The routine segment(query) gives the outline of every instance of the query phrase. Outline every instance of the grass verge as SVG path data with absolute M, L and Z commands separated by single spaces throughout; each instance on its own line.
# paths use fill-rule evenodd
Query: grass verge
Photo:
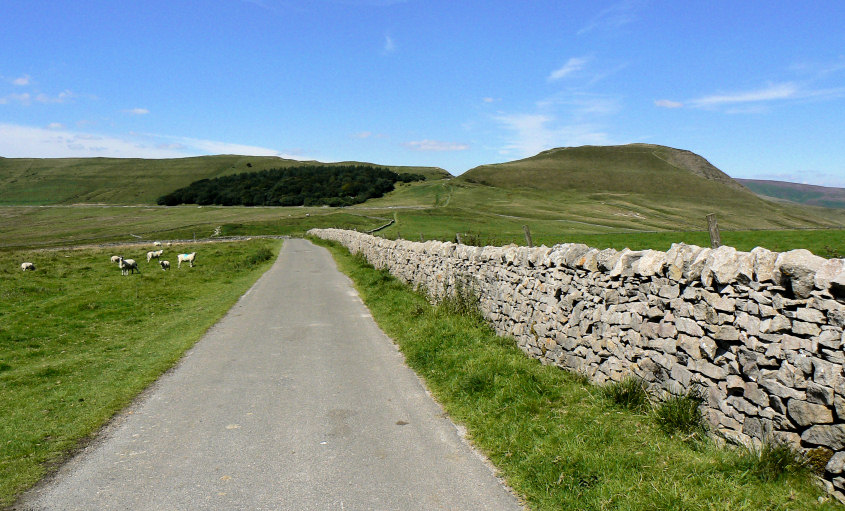
M 163 272 L 155 259 L 147 264 L 144 253 L 151 248 L 127 247 L 121 255 L 138 261 L 141 273 L 125 277 L 109 259 L 118 249 L 1 252 L 0 257 L 0 444 L 0 508 L 11 503 L 19 493 L 27 489 L 171 366 L 228 310 L 271 264 L 282 242 L 274 240 L 254 240 L 249 242 L 184 245 L 165 250 L 163 258 L 171 260 L 172 270 Z M 198 252 L 195 267 L 176 268 L 175 252 Z M 20 262 L 33 261 L 37 269 L 33 272 L 21 272 Z
M 748 467 L 754 461 L 740 450 L 718 448 L 709 441 L 692 442 L 664 432 L 652 415 L 621 409 L 598 387 L 587 384 L 582 378 L 527 358 L 511 340 L 496 336 L 477 314 L 449 312 L 450 306 L 431 307 L 426 298 L 382 271 L 377 271 L 338 245 L 313 240 L 331 249 L 340 269 L 350 276 L 382 329 L 400 346 L 408 364 L 425 380 L 430 390 L 456 422 L 464 424 L 473 443 L 491 459 L 511 487 L 534 509 L 625 510 L 748 510 L 839 509 L 838 505 L 812 484 L 806 471 L 786 471 L 774 482 Z

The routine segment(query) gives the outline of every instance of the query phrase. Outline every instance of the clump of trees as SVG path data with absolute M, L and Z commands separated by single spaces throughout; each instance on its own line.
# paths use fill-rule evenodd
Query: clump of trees
M 380 197 L 394 189 L 395 182 L 408 182 L 425 180 L 424 176 L 417 174 L 399 174 L 384 168 L 360 165 L 330 166 L 315 166 L 271 169 L 199 180 L 157 199 L 158 205 L 196 204 L 200 205 L 287 206 L 345 206 L 360 203 L 372 198 Z

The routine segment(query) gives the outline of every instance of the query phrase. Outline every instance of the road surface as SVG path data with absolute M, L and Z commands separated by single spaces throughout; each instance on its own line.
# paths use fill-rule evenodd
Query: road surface
M 41 510 L 111 510 L 115 509 L 202 510 L 519 510 L 520 504 L 496 478 L 491 468 L 462 439 L 458 430 L 426 392 L 416 375 L 405 366 L 401 355 L 377 326 L 345 276 L 338 272 L 329 252 L 304 240 L 287 240 L 276 263 L 219 323 L 212 328 L 175 369 L 167 373 L 133 405 L 119 415 L 94 442 L 23 498 L 14 509 Z

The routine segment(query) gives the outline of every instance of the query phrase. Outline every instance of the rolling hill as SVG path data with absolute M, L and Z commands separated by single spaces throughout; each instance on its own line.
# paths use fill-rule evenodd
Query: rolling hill
M 13 205 L 48 205 L 85 203 L 98 204 L 155 204 L 158 197 L 198 180 L 257 170 L 314 165 L 349 165 L 350 163 L 325 164 L 312 161 L 307 162 L 273 157 L 219 155 L 171 159 L 85 158 L 34 159 L 26 158 L 0 158 L 0 204 Z M 452 176 L 442 169 L 429 167 L 374 166 L 387 168 L 398 173 L 415 173 L 424 175 L 429 179 L 439 179 Z
M 736 179 L 742 184 L 755 193 L 768 198 L 784 200 L 800 204 L 823 207 L 845 209 L 845 188 L 828 187 L 787 182 L 767 180 Z

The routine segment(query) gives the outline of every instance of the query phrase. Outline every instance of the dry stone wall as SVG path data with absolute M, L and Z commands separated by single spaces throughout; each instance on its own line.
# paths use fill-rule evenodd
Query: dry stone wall
M 479 294 L 482 312 L 499 334 L 513 336 L 524 352 L 540 361 L 585 374 L 598 384 L 636 375 L 664 392 L 681 393 L 699 384 L 707 396 L 705 415 L 713 430 L 729 440 L 748 445 L 765 441 L 785 441 L 811 452 L 826 465 L 825 479 L 840 492 L 845 491 L 845 334 L 845 260 L 820 258 L 805 250 L 775 253 L 759 247 L 746 254 L 728 246 L 712 249 L 675 243 L 669 251 L 600 250 L 580 244 L 564 244 L 551 247 L 479 247 L 432 241 L 423 243 L 400 240 L 392 241 L 349 230 L 310 230 L 311 235 L 340 242 L 352 252 L 363 254 L 376 268 L 387 268 L 393 275 L 436 296 L 452 291 L 457 285 L 472 285 Z

